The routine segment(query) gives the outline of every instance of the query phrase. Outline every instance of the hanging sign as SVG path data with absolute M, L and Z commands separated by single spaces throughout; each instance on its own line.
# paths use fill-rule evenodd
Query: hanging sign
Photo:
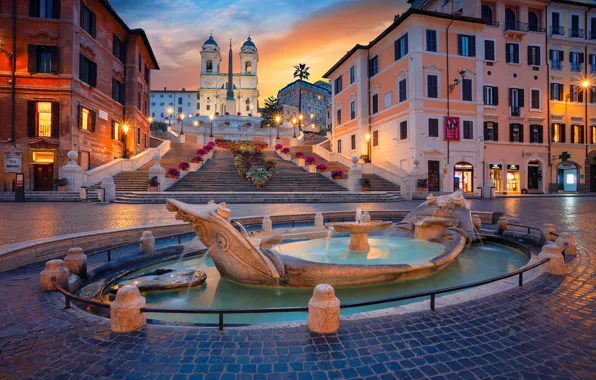
M 22 153 L 13 147 L 9 147 L 4 153 L 4 173 L 18 173 L 22 172 Z
M 444 130 L 445 140 L 452 141 L 460 141 L 460 118 L 456 117 L 444 116 Z

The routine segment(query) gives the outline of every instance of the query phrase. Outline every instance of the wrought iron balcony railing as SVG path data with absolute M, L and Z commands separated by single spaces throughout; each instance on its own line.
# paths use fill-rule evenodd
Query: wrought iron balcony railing
M 551 35 L 558 35 L 563 36 L 564 34 L 564 27 L 562 26 L 551 26 Z
M 574 38 L 584 38 L 584 30 L 582 29 L 570 29 L 569 32 L 569 37 Z
M 556 70 L 561 70 L 562 68 L 562 62 L 559 60 L 553 60 L 551 63 L 551 69 Z
M 511 106 L 511 116 L 517 116 L 517 117 L 521 116 L 521 111 L 520 107 L 516 106 Z
M 516 31 L 527 32 L 529 28 L 528 23 L 524 23 L 515 21 L 506 21 L 505 24 L 505 31 Z
M 581 72 L 582 70 L 582 64 L 577 62 L 572 62 L 571 65 L 571 71 L 574 72 Z

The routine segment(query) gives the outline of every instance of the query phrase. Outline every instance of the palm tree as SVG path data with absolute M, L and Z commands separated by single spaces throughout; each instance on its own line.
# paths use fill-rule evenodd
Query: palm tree
M 301 63 L 299 64 L 294 66 L 295 71 L 293 75 L 295 77 L 293 78 L 298 78 L 300 79 L 299 86 L 299 104 L 298 109 L 299 115 L 302 114 L 302 101 L 301 84 L 303 79 L 308 80 L 308 79 L 310 75 L 309 70 L 310 68 L 305 65 L 307 64 L 303 64 Z M 299 130 L 302 131 L 302 122 L 300 119 L 299 126 Z

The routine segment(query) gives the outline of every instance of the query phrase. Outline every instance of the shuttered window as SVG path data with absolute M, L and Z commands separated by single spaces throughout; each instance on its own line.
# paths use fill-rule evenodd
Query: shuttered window
M 81 1 L 80 18 L 80 26 L 88 33 L 95 38 L 96 34 L 96 15 Z
M 93 87 L 97 87 L 97 64 L 86 57 L 81 53 L 79 59 L 79 79 Z
M 484 40 L 485 56 L 485 60 L 488 61 L 495 61 L 495 41 L 491 40 Z
M 61 0 L 30 0 L 29 5 L 29 16 L 32 17 L 59 19 L 60 15 Z
M 58 74 L 60 57 L 59 53 L 60 51 L 58 47 L 54 46 L 28 45 L 28 69 L 29 73 L 37 73 Z
M 60 122 L 60 104 L 57 102 L 46 102 L 28 101 L 27 128 L 27 133 L 28 137 L 47 137 L 58 138 L 59 136 Z
M 472 57 L 476 57 L 476 51 L 475 36 L 470 35 L 466 35 L 460 34 L 458 37 L 458 54 L 461 56 Z

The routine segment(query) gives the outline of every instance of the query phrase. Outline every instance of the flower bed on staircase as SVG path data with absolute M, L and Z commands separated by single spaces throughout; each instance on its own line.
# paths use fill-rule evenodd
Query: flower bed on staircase
M 231 150 L 234 156 L 234 164 L 238 173 L 241 178 L 245 178 L 254 183 L 257 189 L 261 188 L 276 176 L 276 161 L 264 159 L 262 151 L 268 145 L 264 142 L 242 141 L 216 140 L 216 146 Z

